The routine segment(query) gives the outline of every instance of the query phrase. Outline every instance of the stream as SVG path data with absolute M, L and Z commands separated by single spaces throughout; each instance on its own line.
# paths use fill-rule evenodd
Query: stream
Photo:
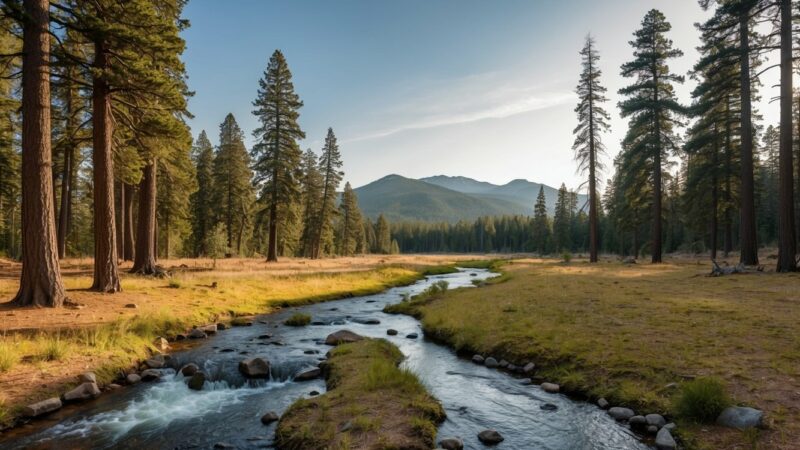
M 399 302 L 404 294 L 415 295 L 439 280 L 447 281 L 450 289 L 473 286 L 473 280 L 484 280 L 496 275 L 486 270 L 464 269 L 456 273 L 432 276 L 408 286 L 393 288 L 378 294 L 285 309 L 275 314 L 259 316 L 252 327 L 236 327 L 220 332 L 189 349 L 174 353 L 161 381 L 144 383 L 106 393 L 95 401 L 65 409 L 0 438 L 0 448 L 9 449 L 110 449 L 209 449 L 222 442 L 237 448 L 271 448 L 275 425 L 263 426 L 259 418 L 268 411 L 281 413 L 298 398 L 307 397 L 313 391 L 325 392 L 324 379 L 294 383 L 292 376 L 304 368 L 317 365 L 329 348 L 322 343 L 329 333 L 345 328 L 365 336 L 385 338 L 397 345 L 406 357 L 403 365 L 414 371 L 445 408 L 448 418 L 439 428 L 439 438 L 457 436 L 463 438 L 466 449 L 484 449 L 476 434 L 487 428 L 497 429 L 506 439 L 493 449 L 649 449 L 630 430 L 618 424 L 603 411 L 592 404 L 572 400 L 562 394 L 548 394 L 535 385 L 522 385 L 519 379 L 506 373 L 474 364 L 470 360 L 458 357 L 454 351 L 424 339 L 419 322 L 406 315 L 389 315 L 381 312 L 385 305 Z M 238 371 L 239 360 L 255 356 L 268 359 L 272 365 L 271 380 L 245 380 Z M 176 375 L 174 370 L 189 362 L 197 364 L 210 376 L 202 391 L 190 391 L 182 375 Z M 315 324 L 304 327 L 286 327 L 282 322 L 295 311 L 310 314 Z M 558 409 L 551 411 L 540 409 L 545 402 L 556 405 Z M 389 327 L 398 330 L 398 336 L 386 336 Z M 363 324 L 368 319 L 379 319 L 379 325 Z M 406 338 L 409 333 L 419 333 L 418 339 Z

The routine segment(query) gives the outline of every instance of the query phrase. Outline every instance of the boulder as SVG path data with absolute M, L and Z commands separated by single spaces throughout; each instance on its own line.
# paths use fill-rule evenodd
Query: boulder
M 87 383 L 85 382 L 93 383 L 97 383 L 96 376 L 93 372 L 85 372 L 85 373 L 78 375 L 78 380 L 82 383 Z
M 610 406 L 608 401 L 604 398 L 599 398 L 596 405 L 602 409 L 606 409 Z
M 546 382 L 540 385 L 542 389 L 546 392 L 551 393 L 557 393 L 560 391 L 560 387 L 558 384 Z
M 621 407 L 613 407 L 608 410 L 609 415 L 616 420 L 621 421 L 627 421 L 636 414 L 632 409 Z
M 482 431 L 478 434 L 478 438 L 483 444 L 488 445 L 495 445 L 503 441 L 505 439 L 495 430 L 489 429 Z
M 635 415 L 628 420 L 630 426 L 634 428 L 643 428 L 647 426 L 647 421 L 645 417 L 640 415 Z
M 199 371 L 199 367 L 195 364 L 194 363 L 190 363 L 185 365 L 180 369 L 180 373 L 184 376 L 186 377 L 190 377 Z
M 360 341 L 365 338 L 349 330 L 343 329 L 330 334 L 326 337 L 325 344 L 333 346 Z
M 207 337 L 207 335 L 203 330 L 196 328 L 190 331 L 187 336 L 190 339 L 203 339 Z
M 677 444 L 673 437 L 668 429 L 663 428 L 656 434 L 655 445 L 657 450 L 674 450 L 677 448 Z
M 67 392 L 63 396 L 64 401 L 68 402 L 71 401 L 79 401 L 92 399 L 100 395 L 102 393 L 95 382 L 85 382 Z
M 460 438 L 456 437 L 449 437 L 439 441 L 439 447 L 445 450 L 463 450 L 464 446 L 463 442 Z
M 676 428 L 676 424 L 672 422 L 670 423 L 668 423 L 662 427 L 667 429 L 671 432 L 674 431 Z
M 133 373 L 127 375 L 125 381 L 129 384 L 135 384 L 141 381 L 141 379 L 140 375 Z
M 394 329 L 388 329 L 387 331 L 387 335 L 392 336 L 396 336 L 398 333 L 398 331 Z
M 657 427 L 659 429 L 666 425 L 666 421 L 662 415 L 658 414 L 647 414 L 645 417 L 648 425 L 652 425 Z
M 302 369 L 299 373 L 294 376 L 294 381 L 307 381 L 312 380 L 318 378 L 321 374 L 321 369 L 316 367 L 310 368 Z
M 187 383 L 189 388 L 193 390 L 202 390 L 206 379 L 206 375 L 201 371 L 196 371 L 191 377 Z
M 659 429 L 657 426 L 653 425 L 648 425 L 646 429 L 647 433 L 650 434 L 657 434 L 657 433 Z
M 142 381 L 155 381 L 161 378 L 161 373 L 157 370 L 153 369 L 149 369 L 142 371 L 140 375 Z
M 261 417 L 261 420 L 262 424 L 267 425 L 279 420 L 279 416 L 274 412 L 268 412 Z
M 418 338 L 418 334 L 416 333 L 408 333 L 410 334 L 406 335 L 406 338 L 411 339 L 416 339 Z
M 732 428 L 736 428 L 741 430 L 751 428 L 763 426 L 763 412 L 757 409 L 747 407 L 733 406 L 725 409 L 718 417 L 716 422 L 719 425 Z
M 256 357 L 257 358 L 252 358 L 246 359 L 240 362 L 238 367 L 240 372 L 247 378 L 268 378 L 270 374 L 270 363 L 264 359 Z
M 170 348 L 168 340 L 162 337 L 159 337 L 155 339 L 153 343 L 154 347 L 160 351 L 165 351 L 169 349 Z
M 474 354 L 472 358 L 472 362 L 478 364 L 484 364 L 485 360 L 484 357 L 478 354 Z
M 493 357 L 489 357 L 485 359 L 484 364 L 486 367 L 491 368 L 497 368 L 499 365 L 498 361 L 494 358 Z
M 311 396 L 317 396 L 321 393 L 317 392 L 319 391 L 313 390 L 308 394 Z
M 527 374 L 532 373 L 535 369 L 535 364 L 531 362 L 529 362 L 523 366 L 522 371 Z
M 143 363 L 149 368 L 154 369 L 158 369 L 163 368 L 165 364 L 165 358 L 161 355 L 155 355 L 147 360 Z
M 59 409 L 62 407 L 62 403 L 60 399 L 56 397 L 53 397 L 24 407 L 21 414 L 26 417 L 36 417 Z

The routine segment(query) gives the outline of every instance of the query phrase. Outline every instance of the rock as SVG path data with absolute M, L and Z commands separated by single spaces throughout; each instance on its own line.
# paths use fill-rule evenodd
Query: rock
M 148 368 L 153 369 L 158 369 L 163 368 L 165 364 L 165 358 L 161 355 L 155 355 L 147 360 L 146 359 L 144 363 Z
M 416 333 L 408 333 L 410 334 L 406 335 L 406 338 L 411 339 L 416 339 L 418 338 L 418 334 Z
M 464 447 L 463 441 L 459 438 L 455 437 L 449 437 L 451 438 L 446 438 L 439 441 L 439 447 L 445 450 L 462 450 Z
M 310 322 L 310 325 L 315 326 L 322 326 L 326 325 L 325 322 L 321 321 L 314 321 Z
M 273 335 L 268 333 L 266 334 L 261 334 L 256 338 L 260 340 L 271 339 Z
M 489 368 L 494 368 L 498 367 L 499 363 L 496 359 L 492 357 L 485 358 L 484 365 Z
M 546 382 L 540 385 L 542 389 L 546 392 L 551 393 L 557 393 L 560 391 L 560 387 L 558 384 Z
M 557 405 L 550 403 L 545 403 L 540 406 L 541 411 L 542 410 L 549 411 L 554 411 L 558 409 Z
M 632 409 L 621 407 L 613 407 L 608 410 L 609 415 L 616 420 L 621 421 L 627 421 L 636 414 Z
M 214 334 L 218 331 L 217 324 L 211 324 L 203 326 L 197 328 L 199 329 L 207 334 Z
M 195 364 L 194 363 L 190 363 L 185 365 L 180 369 L 180 373 L 184 376 L 186 377 L 190 377 L 199 371 L 199 367 Z
M 652 425 L 657 427 L 659 429 L 666 425 L 666 421 L 662 415 L 658 414 L 647 414 L 645 417 L 648 425 Z
M 364 339 L 363 337 L 349 330 L 344 329 L 335 332 L 327 336 L 325 342 L 326 345 L 337 346 L 335 345 L 350 343 L 360 341 Z
M 121 385 L 114 383 L 112 383 L 108 385 L 105 387 L 109 390 L 114 390 L 118 389 L 122 387 Z
M 647 426 L 647 421 L 645 417 L 640 415 L 636 415 L 631 417 L 628 421 L 630 426 L 634 428 L 643 428 Z
M 716 422 L 719 425 L 732 428 L 736 428 L 741 430 L 749 428 L 760 427 L 763 425 L 763 412 L 757 409 L 746 407 L 733 406 L 725 409 L 718 417 Z
M 142 381 L 155 381 L 161 378 L 161 374 L 158 370 L 152 369 L 148 369 L 143 371 L 142 371 L 140 375 Z
M 124 306 L 125 308 L 134 309 L 138 308 L 137 304 L 133 303 L 129 303 Z
M 82 383 L 86 383 L 87 382 L 92 383 L 96 383 L 96 375 L 92 372 L 86 372 L 78 376 L 78 380 Z
M 165 351 L 169 349 L 170 348 L 168 340 L 162 337 L 157 337 L 153 343 L 154 347 L 160 351 Z
M 667 429 L 671 432 L 675 430 L 676 426 L 676 424 L 671 422 L 663 426 L 662 428 L 666 428 Z
M 481 431 L 478 435 L 478 439 L 483 443 L 487 445 L 494 445 L 500 443 L 505 439 L 495 430 L 487 429 L 488 430 Z
M 610 406 L 608 401 L 604 398 L 601 398 L 597 400 L 597 406 L 601 408 L 602 409 L 606 409 Z
M 126 382 L 129 384 L 135 384 L 141 381 L 141 377 L 137 374 L 133 373 L 126 375 Z
M 505 368 L 510 372 L 517 372 L 519 369 L 520 368 L 512 363 L 508 363 L 510 364 Z
M 246 377 L 251 378 L 268 378 L 270 374 L 270 363 L 264 359 L 256 357 L 257 358 L 252 358 L 246 359 L 240 362 L 238 367 L 240 372 Z
M 659 429 L 657 426 L 653 425 L 648 425 L 646 429 L 647 433 L 650 434 L 655 434 L 657 433 Z
M 268 412 L 261 417 L 261 420 L 262 424 L 267 425 L 279 420 L 279 416 L 274 412 Z
M 369 319 L 358 319 L 354 320 L 354 322 L 365 325 L 377 325 L 381 323 L 380 320 L 371 318 Z
M 88 400 L 98 396 L 102 393 L 95 382 L 85 382 L 67 392 L 63 396 L 63 400 L 67 402 L 72 401 L 77 401 Z
M 308 394 L 311 396 L 317 396 L 321 393 L 317 392 L 319 391 L 313 390 Z
M 202 330 L 195 328 L 190 331 L 187 335 L 189 339 L 203 339 L 207 337 L 206 333 Z
M 485 359 L 484 358 L 484 357 L 478 354 L 474 354 L 472 358 L 472 362 L 478 364 L 484 364 Z
M 522 371 L 526 374 L 532 373 L 535 369 L 535 364 L 531 362 L 530 362 L 523 366 Z
M 311 368 L 304 369 L 294 376 L 294 381 L 307 381 L 312 380 L 318 378 L 321 374 L 321 369 L 315 367 Z
M 222 330 L 226 330 L 228 327 L 226 324 L 222 323 L 217 323 L 216 326 L 217 326 L 217 330 L 222 331 Z
M 520 384 L 525 385 L 530 385 L 533 383 L 531 379 L 529 378 L 524 378 L 520 380 Z
M 54 397 L 24 407 L 22 411 L 23 416 L 28 417 L 37 417 L 42 415 L 59 409 L 63 406 L 60 398 Z
M 387 331 L 387 335 L 392 336 L 396 336 L 398 333 L 398 331 L 394 329 L 388 329 Z
M 509 363 L 509 362 L 503 359 L 501 359 L 498 365 L 499 367 L 504 369 L 508 367 Z
M 187 383 L 189 388 L 193 390 L 202 390 L 207 377 L 205 375 L 202 371 L 196 371 L 191 377 Z
M 673 437 L 668 429 L 663 428 L 656 434 L 655 445 L 657 450 L 674 450 L 677 448 L 677 444 Z
M 229 353 L 237 351 L 233 348 L 224 348 L 219 350 L 220 353 Z
M 225 442 L 219 442 L 215 444 L 213 448 L 216 449 L 235 449 L 235 446 L 229 443 Z
M 304 352 L 302 353 L 309 355 L 317 354 L 318 352 L 317 350 L 313 350 L 309 349 L 310 350 L 304 350 Z

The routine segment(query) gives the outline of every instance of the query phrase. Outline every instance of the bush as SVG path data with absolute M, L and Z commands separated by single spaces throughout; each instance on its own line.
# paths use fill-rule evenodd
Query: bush
M 288 326 L 300 327 L 308 325 L 311 321 L 311 316 L 307 314 L 301 313 L 296 313 L 292 315 L 292 316 L 285 320 L 284 324 Z
M 688 382 L 683 385 L 676 401 L 676 412 L 683 418 L 703 423 L 709 423 L 714 422 L 719 415 L 731 402 L 726 392 L 723 384 L 719 379 L 713 378 L 699 378 Z
M 562 254 L 562 258 L 563 262 L 568 263 L 570 263 L 572 258 L 572 254 L 569 252 L 565 252 L 563 253 Z
M 62 341 L 58 335 L 54 337 L 49 337 L 40 342 L 40 346 L 34 358 L 40 361 L 57 361 L 62 359 L 67 353 L 68 349 L 68 344 L 64 341 Z
M 10 370 L 12 367 L 18 363 L 20 358 L 18 351 L 18 347 L 10 342 L 0 342 L 0 373 Z

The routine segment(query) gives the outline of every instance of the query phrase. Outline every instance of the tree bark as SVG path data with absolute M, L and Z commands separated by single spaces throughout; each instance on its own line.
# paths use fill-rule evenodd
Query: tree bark
M 797 270 L 796 255 L 796 239 L 795 234 L 793 166 L 792 87 L 792 14 L 790 0 L 780 0 L 781 16 L 780 38 L 781 46 L 780 121 L 779 172 L 779 242 L 777 266 L 776 271 L 781 272 L 792 272 Z
M 712 201 L 711 208 L 710 233 L 711 257 L 712 260 L 716 260 L 717 256 L 718 236 L 718 178 L 717 171 L 719 147 L 717 123 L 715 121 L 714 128 L 714 143 L 712 159 L 712 164 L 713 168 L 711 181 L 712 185 L 711 200 Z
M 72 208 L 71 204 L 72 202 L 72 178 L 74 154 L 75 150 L 74 146 L 71 140 L 66 144 L 64 151 L 64 165 L 61 178 L 61 193 L 57 233 L 58 255 L 61 260 L 66 256 L 66 237 L 68 233 L 69 219 Z
M 589 65 L 589 129 L 589 202 L 589 230 L 590 262 L 593 263 L 598 261 L 598 231 L 596 177 L 596 168 L 595 164 L 596 156 L 596 152 L 594 128 L 593 87 L 593 70 L 591 56 L 591 51 L 588 59 Z
M 756 218 L 754 192 L 754 177 L 751 94 L 750 76 L 749 17 L 750 10 L 742 10 L 740 14 L 739 34 L 740 44 L 740 76 L 741 112 L 740 116 L 741 126 L 741 177 L 740 200 L 740 262 L 746 265 L 758 265 L 758 249 L 756 231 Z
M 117 206 L 119 213 L 119 224 L 116 235 L 118 256 L 124 260 L 125 249 L 124 236 L 124 224 L 126 220 L 126 212 L 124 206 L 125 200 L 124 183 L 120 181 L 118 183 L 118 188 L 114 189 L 119 193 Z
M 49 12 L 49 0 L 24 0 L 23 5 L 26 17 L 23 26 L 22 111 L 22 270 L 19 290 L 12 303 L 19 306 L 61 307 L 66 297 L 59 267 L 53 199 L 51 137 L 49 61 L 50 57 Z
M 730 110 L 730 99 L 726 96 L 725 131 L 725 188 L 724 197 L 725 201 L 724 220 L 724 256 L 727 258 L 733 247 L 732 218 L 731 204 L 732 200 L 732 181 L 731 183 L 733 149 L 732 146 L 732 136 Z
M 662 262 L 662 222 L 661 213 L 662 209 L 661 144 L 661 133 L 660 110 L 656 105 L 654 125 L 655 145 L 653 160 L 653 212 L 651 260 L 652 263 L 658 263 Z M 653 101 L 657 106 L 659 100 L 658 95 L 658 72 L 654 60 L 651 72 L 653 79 L 654 88 L 653 93 Z
M 122 223 L 123 231 L 124 251 L 123 260 L 128 261 L 133 261 L 135 254 L 134 226 L 133 215 L 133 203 L 135 192 L 134 186 L 123 182 L 124 198 L 124 203 L 123 208 L 125 212 L 124 222 Z
M 139 188 L 139 201 L 135 259 L 131 272 L 146 275 L 152 275 L 157 273 L 155 253 L 156 203 L 157 188 L 156 171 L 156 159 L 143 168 L 143 176 Z
M 94 69 L 99 72 L 93 78 L 93 172 L 95 253 L 93 290 L 110 293 L 120 291 L 120 285 L 116 241 L 116 232 L 114 206 L 113 151 L 112 143 L 113 135 L 113 125 L 110 88 L 103 75 L 103 71 L 108 70 L 107 50 L 101 38 L 95 41 L 95 54 Z

